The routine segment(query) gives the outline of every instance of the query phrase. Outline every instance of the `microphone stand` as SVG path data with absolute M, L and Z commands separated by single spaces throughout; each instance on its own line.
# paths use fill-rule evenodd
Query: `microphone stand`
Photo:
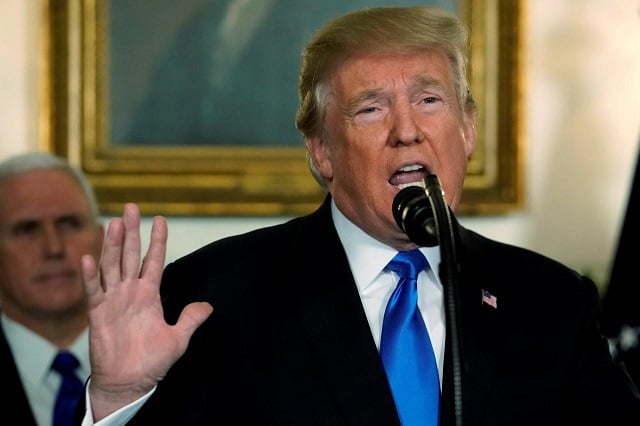
M 458 297 L 458 281 L 459 267 L 456 255 L 454 233 L 449 209 L 444 200 L 444 192 L 436 175 L 430 175 L 424 178 L 425 192 L 434 214 L 441 256 L 439 272 L 440 279 L 443 285 L 447 324 L 447 332 L 450 338 L 452 358 L 454 396 L 454 412 L 456 425 L 462 426 L 462 392 L 461 365 L 462 341 L 460 337 L 459 316 L 458 308 L 459 304 Z
M 441 261 L 439 271 L 439 276 L 443 286 L 446 318 L 447 339 L 450 344 L 452 359 L 455 425 L 462 426 L 462 382 L 461 378 L 462 340 L 460 336 L 458 283 L 459 267 L 456 255 L 454 235 L 450 211 L 444 200 L 444 193 L 437 175 L 428 175 L 423 180 L 425 189 L 413 186 L 402 189 L 396 196 L 393 203 L 393 213 L 397 223 L 405 232 L 413 242 L 421 246 L 440 246 Z

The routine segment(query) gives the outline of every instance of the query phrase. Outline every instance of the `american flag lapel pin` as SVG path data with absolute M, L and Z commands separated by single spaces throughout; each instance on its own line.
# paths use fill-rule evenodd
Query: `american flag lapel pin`
M 485 304 L 495 309 L 497 309 L 497 297 L 492 294 L 489 291 L 482 289 L 482 304 Z

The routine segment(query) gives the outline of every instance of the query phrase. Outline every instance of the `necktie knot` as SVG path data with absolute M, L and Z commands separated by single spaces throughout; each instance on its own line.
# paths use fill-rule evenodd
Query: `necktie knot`
M 80 364 L 76 357 L 72 353 L 65 351 L 60 351 L 56 356 L 54 360 L 52 365 L 52 369 L 56 371 L 66 378 L 75 376 L 75 371 Z
M 424 255 L 417 249 L 406 252 L 400 252 L 391 260 L 387 266 L 387 269 L 394 271 L 401 277 L 416 280 L 420 271 L 424 270 L 428 263 Z

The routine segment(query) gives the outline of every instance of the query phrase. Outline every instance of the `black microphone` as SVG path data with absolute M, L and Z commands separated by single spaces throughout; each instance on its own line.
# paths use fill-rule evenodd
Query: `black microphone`
M 420 246 L 426 246 L 430 247 L 438 245 L 438 238 L 437 225 L 431 204 L 427 196 L 424 188 L 417 186 L 411 186 L 401 189 L 395 197 L 392 205 L 394 217 L 398 225 L 409 237 L 412 241 Z

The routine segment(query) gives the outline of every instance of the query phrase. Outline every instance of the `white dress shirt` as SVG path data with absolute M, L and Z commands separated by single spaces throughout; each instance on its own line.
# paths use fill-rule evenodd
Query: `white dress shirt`
M 0 323 L 12 352 L 20 378 L 37 424 L 41 426 L 50 426 L 53 422 L 53 414 L 56 397 L 62 380 L 61 376 L 50 368 L 57 353 L 58 349 L 48 341 L 20 324 L 12 320 L 0 312 Z M 69 349 L 78 359 L 80 365 L 76 372 L 83 383 L 90 374 L 90 369 L 88 333 L 86 329 L 78 338 Z
M 399 279 L 395 273 L 384 269 L 398 251 L 371 237 L 347 219 L 332 201 L 332 215 L 338 235 L 345 250 L 376 345 L 379 350 L 383 319 L 386 306 Z M 440 247 L 424 247 L 419 250 L 425 255 L 431 267 L 418 275 L 418 305 L 429 334 L 438 368 L 441 384 L 444 361 L 445 319 L 443 288 L 439 279 Z
M 386 265 L 397 254 L 396 250 L 374 239 L 348 220 L 339 210 L 332 199 L 331 213 L 341 242 L 345 249 L 350 267 L 353 274 L 374 340 L 379 350 L 383 317 L 386 305 L 398 281 L 397 274 L 385 270 Z M 440 260 L 440 252 L 438 247 L 420 248 L 427 259 L 431 268 L 420 273 L 418 277 L 418 305 L 428 330 L 439 372 L 441 387 L 444 358 L 445 324 L 445 315 L 443 299 L 443 289 L 439 279 L 438 271 Z M 121 424 L 132 417 L 155 390 L 155 388 L 144 397 L 121 409 L 95 424 L 97 426 L 104 426 Z M 82 426 L 91 426 L 93 417 L 87 393 L 87 410 Z

